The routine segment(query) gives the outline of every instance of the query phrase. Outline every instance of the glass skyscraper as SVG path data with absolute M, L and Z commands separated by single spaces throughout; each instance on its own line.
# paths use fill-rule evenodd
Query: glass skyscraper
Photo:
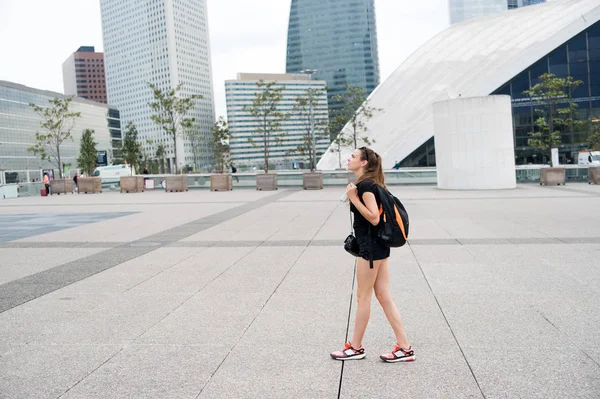
M 340 104 L 332 100 L 334 96 L 345 92 L 344 83 L 362 88 L 368 96 L 380 82 L 375 12 L 374 0 L 354 0 L 350 2 L 343 0 L 292 0 L 288 32 L 287 55 L 287 73 L 299 73 L 304 70 L 315 70 L 314 79 L 326 81 L 328 88 L 328 98 L 329 110 L 339 108 Z

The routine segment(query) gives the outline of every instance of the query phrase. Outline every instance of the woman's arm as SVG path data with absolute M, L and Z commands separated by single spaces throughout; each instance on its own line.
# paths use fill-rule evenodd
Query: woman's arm
M 361 202 L 358 196 L 357 190 L 354 185 L 349 185 L 347 189 L 348 197 L 352 203 L 363 216 L 369 221 L 372 225 L 377 226 L 380 220 L 380 217 L 378 209 L 376 200 L 374 194 L 370 192 L 365 192 L 362 196 L 363 202 Z

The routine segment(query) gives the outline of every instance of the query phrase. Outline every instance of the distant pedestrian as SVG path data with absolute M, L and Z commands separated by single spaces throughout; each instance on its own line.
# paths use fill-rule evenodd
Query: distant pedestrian
M 144 168 L 142 174 L 147 175 L 149 174 L 149 172 L 147 168 Z
M 43 179 L 43 183 L 44 183 L 47 195 L 50 195 L 50 181 L 48 173 L 45 173 Z
M 74 185 L 73 188 L 73 192 L 78 192 L 78 175 L 76 172 L 73 178 Z
M 366 356 L 363 344 L 363 339 L 370 317 L 371 298 L 374 291 L 377 298 L 394 332 L 397 343 L 391 352 L 380 356 L 384 362 L 409 362 L 415 360 L 415 354 L 408 342 L 401 316 L 396 305 L 393 300 L 390 289 L 388 263 L 391 249 L 377 240 L 377 232 L 375 228 L 380 222 L 379 208 L 381 200 L 378 196 L 377 185 L 385 188 L 381 157 L 370 148 L 362 147 L 353 152 L 348 160 L 348 169 L 354 173 L 357 179 L 355 184 L 351 183 L 347 186 L 346 193 L 351 203 L 350 211 L 355 215 L 353 225 L 359 249 L 359 256 L 356 263 L 357 294 L 357 307 L 352 340 L 346 343 L 342 351 L 334 352 L 330 354 L 333 359 L 340 360 L 362 359 Z M 372 268 L 369 261 L 373 259 Z
M 239 183 L 239 178 L 234 174 L 237 172 L 237 168 L 232 164 L 231 166 L 232 174 L 234 175 L 233 177 L 237 180 L 235 181 Z

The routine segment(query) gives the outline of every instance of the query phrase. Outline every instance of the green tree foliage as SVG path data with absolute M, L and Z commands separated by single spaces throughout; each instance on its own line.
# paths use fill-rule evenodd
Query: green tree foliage
M 90 129 L 84 129 L 80 143 L 79 157 L 77 158 L 77 162 L 82 171 L 89 176 L 93 176 L 92 175 L 97 164 L 98 157 L 96 146 L 97 144 L 94 140 L 94 130 Z
M 139 160 L 142 153 L 142 147 L 138 140 L 138 132 L 136 126 L 130 121 L 126 124 L 122 146 L 122 153 L 126 163 L 130 165 L 138 167 Z
M 165 148 L 163 144 L 159 144 L 156 149 L 155 156 L 158 161 L 160 170 L 160 173 L 163 174 L 165 173 L 165 162 L 166 152 Z
M 342 150 L 343 148 L 348 146 L 342 134 L 338 134 L 333 140 L 332 143 L 333 145 L 330 151 L 337 154 L 338 160 L 338 168 L 342 168 Z
M 176 139 L 180 135 L 195 122 L 195 118 L 186 117 L 187 115 L 196 105 L 195 101 L 204 97 L 197 95 L 192 95 L 188 97 L 181 97 L 180 93 L 182 85 L 180 84 L 173 89 L 163 91 L 154 84 L 148 83 L 153 93 L 154 101 L 150 102 L 149 104 L 154 113 L 150 118 L 159 126 L 172 138 L 173 148 L 173 173 L 177 174 L 177 162 Z
M 200 129 L 200 126 L 196 123 L 189 123 L 184 126 L 184 136 L 187 140 L 190 146 L 194 163 L 194 169 L 198 172 L 200 169 L 200 160 L 202 152 L 202 145 L 204 141 L 204 137 Z
M 213 124 L 210 143 L 213 153 L 213 157 L 215 161 L 215 171 L 218 173 L 223 173 L 230 166 L 229 153 L 229 147 L 230 131 L 227 122 L 223 117 L 219 117 L 218 121 Z
M 293 112 L 302 123 L 303 131 L 303 135 L 300 143 L 295 150 L 290 151 L 290 153 L 297 153 L 309 163 L 311 172 L 315 170 L 316 166 L 315 162 L 316 158 L 312 150 L 316 151 L 316 145 L 320 139 L 327 138 L 328 123 L 327 119 L 320 118 L 315 118 L 315 114 L 320 111 L 319 108 L 319 99 L 326 93 L 325 89 L 308 88 L 306 92 L 296 97 Z
M 367 137 L 368 129 L 367 124 L 376 114 L 383 111 L 383 109 L 371 107 L 366 94 L 362 88 L 345 84 L 346 91 L 338 95 L 334 96 L 334 100 L 341 104 L 341 108 L 333 111 L 331 116 L 330 129 L 335 136 L 334 141 L 334 152 L 340 152 L 342 147 L 346 147 L 357 148 L 361 145 L 369 146 L 375 142 Z M 343 128 L 347 125 L 346 129 Z
M 593 151 L 600 151 L 600 118 L 591 118 L 591 129 L 590 134 L 588 138 L 588 144 L 589 148 Z
M 572 91 L 583 82 L 581 81 L 575 81 L 572 77 L 560 78 L 553 74 L 545 73 L 538 78 L 542 81 L 523 93 L 529 96 L 534 104 L 537 117 L 535 121 L 536 131 L 529 133 L 528 145 L 541 151 L 546 153 L 552 162 L 551 152 L 553 148 L 557 148 L 561 143 L 561 130 L 571 130 L 581 125 L 581 121 L 576 120 L 573 116 L 577 106 L 572 100 Z
M 60 178 L 63 178 L 63 165 L 61 157 L 61 145 L 67 140 L 73 140 L 71 132 L 77 119 L 81 116 L 81 112 L 72 112 L 69 108 L 73 97 L 69 97 L 62 99 L 57 97 L 49 101 L 50 107 L 41 107 L 30 102 L 29 106 L 41 117 L 40 126 L 45 130 L 36 132 L 36 144 L 26 150 L 40 157 L 41 160 L 46 160 L 57 166 Z
M 263 168 L 266 174 L 269 170 L 269 157 L 271 147 L 280 145 L 282 139 L 285 135 L 281 127 L 281 123 L 289 118 L 288 116 L 277 109 L 282 99 L 282 93 L 285 87 L 274 88 L 275 82 L 266 83 L 261 79 L 257 84 L 257 90 L 251 106 L 244 106 L 243 110 L 251 115 L 256 120 L 256 126 L 253 134 L 257 139 L 249 138 L 248 142 L 256 148 L 262 148 L 264 156 L 264 164 Z

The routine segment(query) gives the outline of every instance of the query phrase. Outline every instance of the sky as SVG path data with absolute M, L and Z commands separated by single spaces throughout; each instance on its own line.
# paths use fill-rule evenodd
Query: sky
M 40 89 L 63 93 L 62 64 L 71 53 L 81 46 L 95 46 L 97 51 L 103 51 L 100 0 L 0 0 L 0 79 Z M 217 117 L 226 114 L 224 80 L 235 79 L 238 72 L 284 73 L 289 12 L 291 0 L 207 0 L 212 60 L 215 111 Z M 407 57 L 428 40 L 449 26 L 447 0 L 406 1 L 394 0 L 375 0 L 381 78 L 383 82 Z

